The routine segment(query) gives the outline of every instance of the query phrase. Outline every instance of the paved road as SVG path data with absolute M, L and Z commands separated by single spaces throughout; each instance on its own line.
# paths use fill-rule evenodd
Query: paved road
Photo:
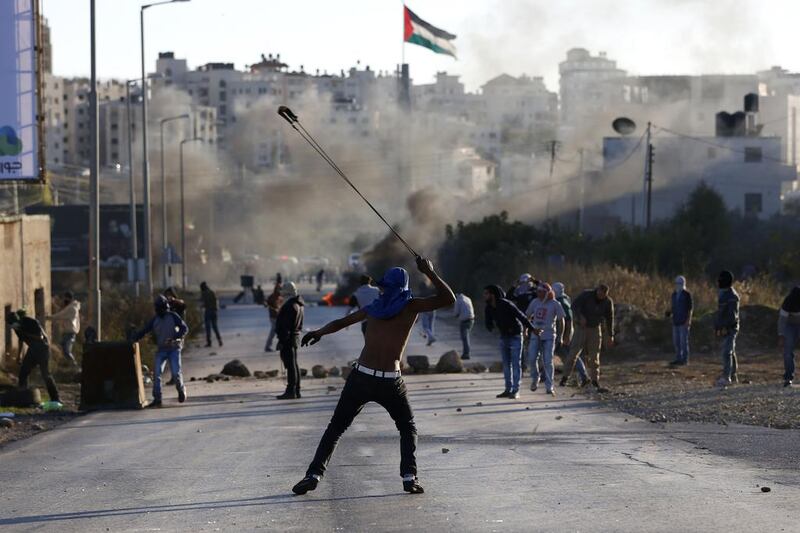
M 612 411 L 580 396 L 551 399 L 527 391 L 519 401 L 493 399 L 502 382 L 497 375 L 408 376 L 408 382 L 420 432 L 419 464 L 426 495 L 405 495 L 398 476 L 399 442 L 392 422 L 378 406 L 368 406 L 343 439 L 328 474 L 315 492 L 301 498 L 290 495 L 289 488 L 301 477 L 344 382 L 339 378 L 306 381 L 303 400 L 283 403 L 272 399 L 284 387 L 279 380 L 191 383 L 189 403 L 178 407 L 172 390 L 164 409 L 90 414 L 57 429 L 0 450 L 0 529 L 11 531 L 230 531 L 234 530 L 335 531 L 429 530 L 434 531 L 733 531 L 799 531 L 800 476 L 797 471 L 713 454 L 697 442 L 722 438 L 744 442 L 769 434 L 762 429 L 708 426 L 662 427 Z M 223 350 L 196 349 L 186 359 L 187 375 L 201 375 L 236 355 L 255 368 L 277 368 L 277 356 L 263 354 L 263 310 L 244 306 L 227 308 L 222 315 L 223 332 L 229 340 Z M 306 367 L 317 361 L 342 364 L 356 354 L 360 332 L 354 327 L 302 354 Z M 309 307 L 307 325 L 314 327 L 342 310 Z M 429 352 L 438 354 L 457 342 L 454 329 L 443 325 L 442 345 Z M 425 353 L 416 334 L 410 352 Z M 773 489 L 769 494 L 759 491 L 765 484 Z M 490 344 L 478 351 L 489 355 Z

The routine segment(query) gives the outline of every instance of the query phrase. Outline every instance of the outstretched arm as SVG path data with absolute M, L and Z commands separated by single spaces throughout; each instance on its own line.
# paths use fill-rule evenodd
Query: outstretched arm
M 455 295 L 451 289 L 436 273 L 430 260 L 417 257 L 416 261 L 419 271 L 429 279 L 437 291 L 435 295 L 427 298 L 414 298 L 409 305 L 412 310 L 416 312 L 428 312 L 445 307 L 452 306 L 455 301 Z
M 340 331 L 340 330 L 362 321 L 367 317 L 366 311 L 362 309 L 356 312 L 339 319 L 330 322 L 320 329 L 307 333 L 303 338 L 301 342 L 301 346 L 314 345 L 324 336 Z

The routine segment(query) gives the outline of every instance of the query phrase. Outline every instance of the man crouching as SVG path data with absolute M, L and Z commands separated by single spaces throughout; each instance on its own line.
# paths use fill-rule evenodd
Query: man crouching
M 386 409 L 400 433 L 401 455 L 400 473 L 402 477 L 404 490 L 410 493 L 424 493 L 423 487 L 418 483 L 415 453 L 417 440 L 417 432 L 405 385 L 400 372 L 400 364 L 411 331 L 419 313 L 428 312 L 453 305 L 455 297 L 451 289 L 434 271 L 431 261 L 417 257 L 417 268 L 432 282 L 437 294 L 426 298 L 414 298 L 409 288 L 409 275 L 405 269 L 397 267 L 390 269 L 378 283 L 382 291 L 381 296 L 371 304 L 354 313 L 330 323 L 318 330 L 308 333 L 302 340 L 302 346 L 316 344 L 323 337 L 366 319 L 365 344 L 358 361 L 348 377 L 337 406 L 304 478 L 292 488 L 294 494 L 302 495 L 316 488 L 325 471 L 339 439 L 367 403 L 374 401 Z

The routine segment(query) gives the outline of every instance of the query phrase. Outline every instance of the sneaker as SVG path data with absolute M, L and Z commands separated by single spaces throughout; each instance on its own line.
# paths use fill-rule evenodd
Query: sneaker
M 506 398 L 510 396 L 510 391 L 506 390 L 501 393 L 497 395 L 496 394 L 496 398 Z
M 270 347 L 265 347 L 264 351 L 267 353 L 273 352 L 273 349 Z
M 408 481 L 403 481 L 403 490 L 411 494 L 420 494 L 424 493 L 424 489 L 419 483 L 416 477 L 414 480 Z
M 678 360 L 674 360 L 670 362 L 669 361 L 668 366 L 672 367 L 679 366 L 683 365 L 682 361 Z
M 792 387 L 793 385 L 793 384 L 792 380 L 785 380 L 783 386 L 786 387 Z
M 546 391 L 546 394 L 550 395 L 554 397 L 556 396 L 554 389 L 550 389 Z
M 205 345 L 206 348 L 212 347 L 212 344 L 209 340 Z
M 592 385 L 598 393 L 606 393 L 610 392 L 609 389 L 601 386 L 598 381 L 592 379 L 591 383 Z
M 186 401 L 187 397 L 186 391 L 186 387 L 185 386 L 178 390 L 178 399 L 179 403 L 183 403 Z
M 468 354 L 464 354 L 466 355 L 462 355 L 461 358 L 463 360 L 468 360 L 470 359 L 470 355 Z
M 297 495 L 303 495 L 310 491 L 312 491 L 316 489 L 319 482 L 318 478 L 311 475 L 308 475 L 305 477 L 292 488 L 292 492 Z
M 286 391 L 284 394 L 276 396 L 276 399 L 280 400 L 284 400 L 297 399 L 297 394 Z
M 530 389 L 533 393 L 534 392 L 538 389 L 538 385 L 536 382 L 532 382 L 534 383 L 531 383 Z
M 222 347 L 223 346 L 223 342 L 220 338 L 218 341 L 219 345 L 219 347 Z
M 568 381 L 568 377 L 567 376 L 563 376 L 560 381 L 559 384 L 560 387 L 564 387 L 566 386 Z
M 429 338 L 427 342 L 427 346 L 430 346 L 436 342 L 436 340 L 431 338 Z
M 715 382 L 715 386 L 722 388 L 726 388 L 732 384 L 731 379 L 725 377 L 721 377 Z
M 162 400 L 160 399 L 153 399 L 148 405 L 147 407 L 151 407 L 156 408 L 162 407 Z
M 516 391 L 509 393 L 508 399 L 519 399 L 520 397 L 520 393 L 517 391 Z
M 579 386 L 580 388 L 584 388 L 593 382 L 587 378 L 581 380 Z

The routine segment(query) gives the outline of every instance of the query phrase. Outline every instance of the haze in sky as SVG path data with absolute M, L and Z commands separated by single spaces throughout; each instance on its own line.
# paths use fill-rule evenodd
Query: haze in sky
M 544 76 L 549 89 L 558 91 L 558 64 L 571 47 L 587 47 L 593 54 L 603 50 L 631 74 L 753 73 L 777 64 L 794 71 L 800 70 L 797 39 L 800 3 L 794 0 L 479 0 L 408 0 L 409 7 L 425 20 L 457 35 L 458 60 L 407 44 L 405 56 L 415 83 L 430 83 L 438 70 L 461 75 L 469 90 L 475 90 L 492 77 L 502 73 Z M 277 53 L 294 69 L 335 73 L 360 63 L 375 70 L 393 70 L 402 58 L 402 0 L 193 0 L 189 2 L 155 7 L 146 11 L 147 69 L 153 71 L 158 51 L 174 51 L 177 57 L 188 59 L 190 69 L 208 62 L 233 62 L 240 69 L 259 60 L 261 53 Z M 140 61 L 139 34 L 139 6 L 146 2 L 139 0 L 97 0 L 98 26 L 98 75 L 102 78 L 132 78 L 138 76 Z M 89 0 L 43 0 L 43 12 L 51 25 L 55 74 L 67 76 L 89 74 Z

